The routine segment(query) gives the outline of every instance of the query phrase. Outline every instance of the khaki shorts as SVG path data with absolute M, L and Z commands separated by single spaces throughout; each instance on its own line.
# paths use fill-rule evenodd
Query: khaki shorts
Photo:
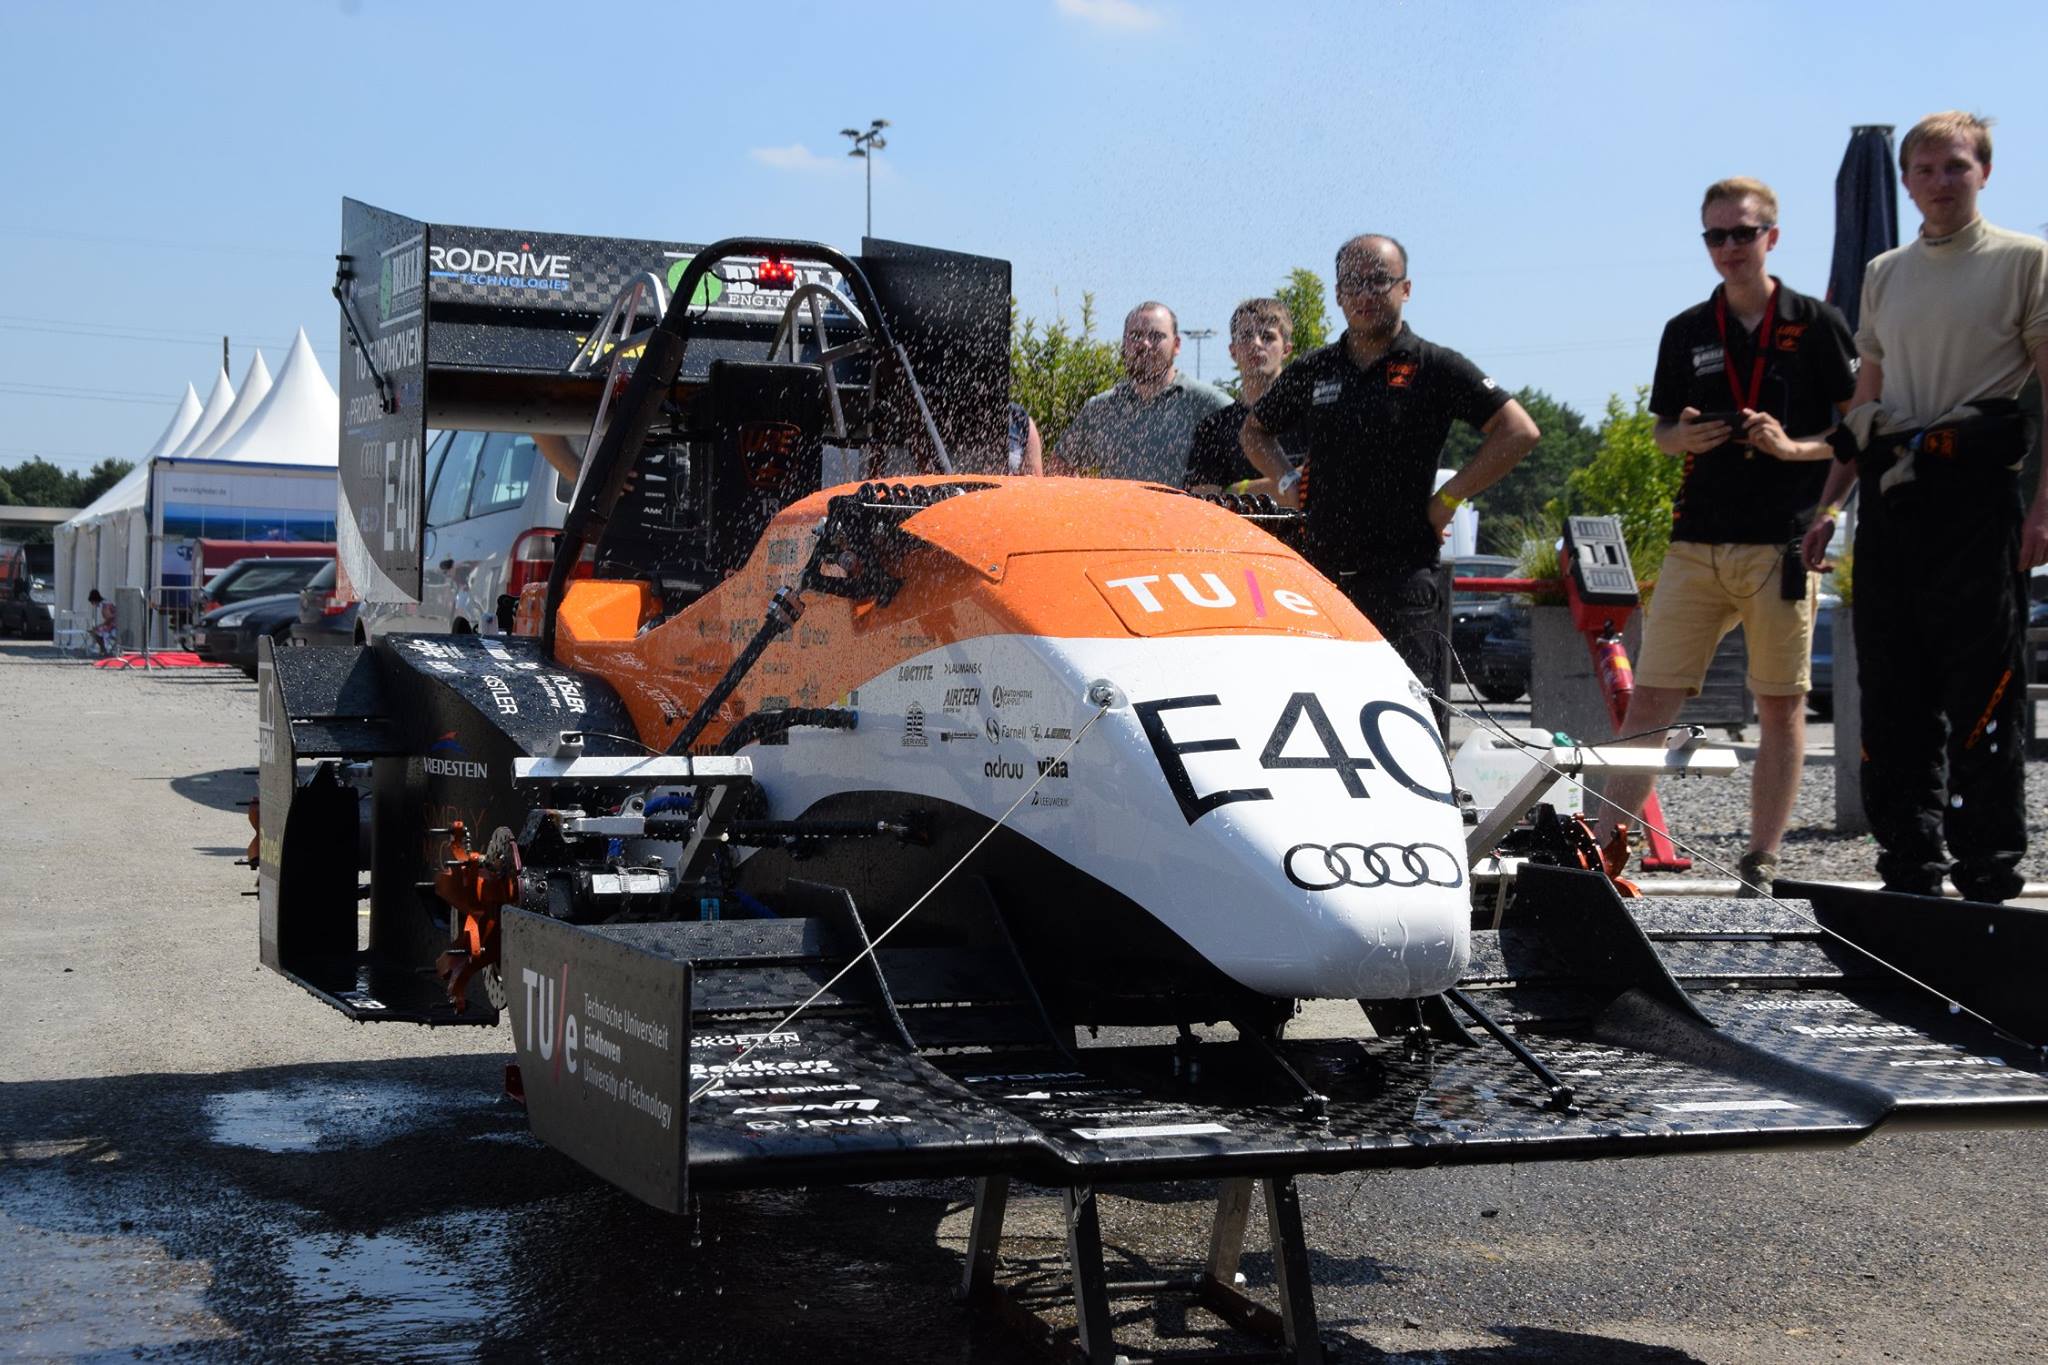
M 1780 596 L 1784 546 L 1673 542 L 1662 565 L 1645 627 L 1641 658 L 1633 671 L 1637 685 L 1684 690 L 1689 695 L 1698 695 L 1713 655 L 1725 635 L 1738 623 L 1743 627 L 1747 649 L 1749 690 L 1760 696 L 1796 696 L 1809 692 L 1815 583 L 1809 574 L 1804 598 L 1787 602 Z

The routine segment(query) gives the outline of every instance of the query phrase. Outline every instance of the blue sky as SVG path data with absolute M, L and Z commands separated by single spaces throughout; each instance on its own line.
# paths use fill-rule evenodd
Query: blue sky
M 1162 297 L 1192 326 L 1226 327 L 1229 308 L 1304 264 L 1328 278 L 1334 245 L 1355 230 L 1392 231 L 1412 248 L 1416 330 L 1471 354 L 1510 387 L 1533 384 L 1596 416 L 1607 395 L 1647 381 L 1664 318 L 1705 295 L 1714 281 L 1696 236 L 1699 191 L 1720 175 L 1756 174 L 1779 190 L 1785 232 L 1774 269 L 1797 288 L 1825 287 L 1835 174 L 1850 127 L 1961 106 L 1997 116 L 1998 153 L 1983 206 L 1993 222 L 2037 232 L 2048 222 L 2048 4 L 1982 2 L 1954 12 L 1890 3 L 1221 4 L 1198 0 L 1088 0 L 626 7 L 331 0 L 133 5 L 12 1 L 0 9 L 0 43 L 10 55 L 0 193 L 0 465 L 40 451 L 73 468 L 146 448 L 188 380 L 205 395 L 226 332 L 238 381 L 254 345 L 275 365 L 302 324 L 334 379 L 339 320 L 328 292 L 344 194 L 431 221 L 697 241 L 741 233 L 817 237 L 855 248 L 862 228 L 862 172 L 837 130 L 891 119 L 874 184 L 877 235 L 1009 258 L 1025 314 L 1075 318 L 1092 291 L 1109 332 L 1134 301 Z M 1205 346 L 1204 374 L 1228 373 L 1219 337 Z

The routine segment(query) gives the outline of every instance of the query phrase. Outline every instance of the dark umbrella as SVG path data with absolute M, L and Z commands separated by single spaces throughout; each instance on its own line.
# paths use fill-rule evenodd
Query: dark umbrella
M 1852 331 L 1859 325 L 1861 292 L 1867 262 L 1898 244 L 1898 218 L 1894 152 L 1891 125 L 1869 125 L 1854 127 L 1837 176 L 1834 248 L 1826 299 L 1842 312 Z

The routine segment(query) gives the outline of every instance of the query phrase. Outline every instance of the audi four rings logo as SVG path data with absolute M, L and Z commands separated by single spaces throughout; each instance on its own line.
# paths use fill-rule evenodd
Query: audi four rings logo
M 1291 884 L 1308 891 L 1327 891 L 1340 886 L 1414 888 L 1424 886 L 1454 888 L 1464 884 L 1464 873 L 1460 860 L 1451 851 L 1432 843 L 1404 844 L 1385 842 L 1369 845 L 1353 842 L 1342 842 L 1331 845 L 1304 843 L 1291 847 L 1283 858 L 1283 869 Z

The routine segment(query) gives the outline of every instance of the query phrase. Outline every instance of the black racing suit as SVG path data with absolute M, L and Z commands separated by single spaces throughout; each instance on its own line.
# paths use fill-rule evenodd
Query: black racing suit
M 1921 479 L 1889 494 L 1880 493 L 1873 468 L 1862 479 L 1854 552 L 1852 601 L 1862 730 L 1862 798 L 1880 849 L 1877 868 L 1887 888 L 1934 895 L 1946 871 L 1970 899 L 2002 901 L 2017 893 L 2023 882 L 2015 869 L 2026 850 L 2023 717 L 2026 596 L 2018 555 L 2022 507 L 2016 476 L 1994 467 L 1947 486 Z M 1943 833 L 1954 866 L 1943 861 Z

